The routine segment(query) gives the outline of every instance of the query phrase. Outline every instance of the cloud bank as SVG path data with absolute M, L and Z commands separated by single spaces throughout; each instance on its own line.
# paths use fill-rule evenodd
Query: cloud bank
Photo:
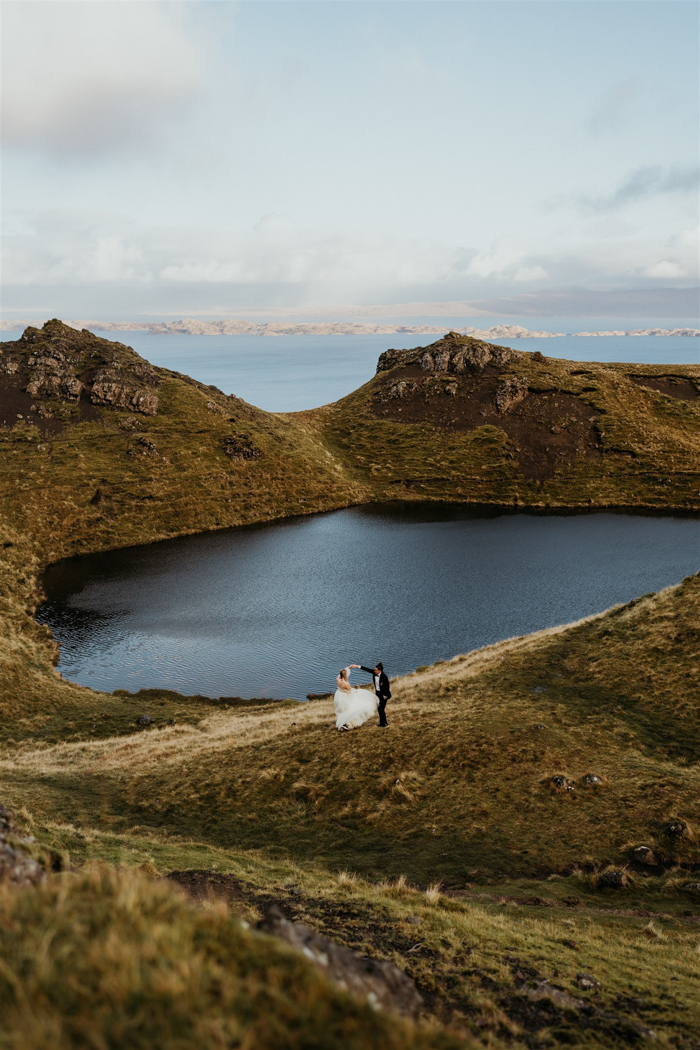
M 97 156 L 147 144 L 169 118 L 176 117 L 195 99 L 202 70 L 202 59 L 195 42 L 170 9 L 179 5 L 113 2 L 35 3 L 7 3 L 3 5 L 2 98 L 3 140 L 8 144 L 60 155 Z

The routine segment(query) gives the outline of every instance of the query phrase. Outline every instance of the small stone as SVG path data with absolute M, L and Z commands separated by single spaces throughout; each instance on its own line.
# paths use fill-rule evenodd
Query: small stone
M 639 863 L 649 866 L 654 867 L 658 866 L 661 862 L 657 852 L 646 846 L 642 845 L 637 847 L 633 850 L 634 859 Z
M 554 788 L 559 791 L 571 792 L 574 791 L 574 786 L 570 779 L 562 775 L 556 775 L 551 778 L 551 783 Z
M 141 715 L 137 720 L 137 724 L 141 726 L 147 726 L 153 724 L 153 717 L 146 715 Z
M 667 823 L 664 829 L 667 835 L 673 838 L 689 837 L 689 831 L 687 823 L 682 820 L 678 820 Z
M 601 988 L 601 983 L 596 978 L 589 974 L 583 973 L 577 974 L 575 983 L 577 988 L 587 991 L 596 991 Z
M 547 729 L 545 725 L 541 723 L 535 723 L 533 727 L 536 730 L 542 730 Z
M 587 773 L 583 778 L 582 782 L 585 786 L 592 787 L 599 787 L 603 786 L 603 779 L 599 776 L 593 773 Z
M 700 894 L 700 882 L 690 882 L 692 883 L 687 883 L 684 887 L 685 892 L 696 894 Z
M 630 884 L 629 878 L 625 872 L 620 870 L 613 870 L 602 873 L 598 880 L 598 886 L 601 888 L 627 888 Z

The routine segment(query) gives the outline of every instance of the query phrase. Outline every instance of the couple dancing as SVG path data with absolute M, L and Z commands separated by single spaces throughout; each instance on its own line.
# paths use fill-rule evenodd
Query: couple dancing
M 344 732 L 360 726 L 375 714 L 379 713 L 379 727 L 388 727 L 385 711 L 386 703 L 391 697 L 388 677 L 384 672 L 382 663 L 378 662 L 373 669 L 356 664 L 351 664 L 341 670 L 337 677 L 338 688 L 334 697 L 334 705 L 336 716 L 336 728 Z M 373 697 L 366 689 L 352 688 L 349 682 L 349 674 L 354 667 L 372 675 L 375 693 Z

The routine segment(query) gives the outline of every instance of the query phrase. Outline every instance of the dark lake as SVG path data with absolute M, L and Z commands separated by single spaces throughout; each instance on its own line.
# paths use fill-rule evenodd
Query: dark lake
M 60 670 L 71 679 L 100 690 L 159 687 L 214 696 L 304 697 L 307 692 L 332 691 L 338 667 L 351 662 L 370 664 L 381 659 L 393 675 L 505 638 L 574 620 L 676 582 L 700 569 L 700 524 L 697 519 L 600 512 L 549 516 L 526 513 L 477 512 L 462 505 L 399 504 L 367 507 L 190 537 L 65 561 L 50 568 L 43 579 L 48 598 L 36 617 L 52 628 L 61 644 Z

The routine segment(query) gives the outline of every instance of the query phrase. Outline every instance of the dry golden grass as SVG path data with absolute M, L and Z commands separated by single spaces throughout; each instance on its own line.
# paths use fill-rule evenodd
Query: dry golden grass
M 169 888 L 133 874 L 99 866 L 80 875 L 55 877 L 44 887 L 23 891 L 0 889 L 0 1048 L 11 1050 L 70 1050 L 106 1048 L 117 1050 L 179 1050 L 239 1047 L 251 1050 L 334 1050 L 338 1047 L 455 1050 L 462 1043 L 437 1030 L 414 1026 L 380 1014 L 330 985 L 303 956 L 270 938 L 247 929 L 223 904 L 196 909 Z
M 167 692 L 101 694 L 61 680 L 54 672 L 55 643 L 33 620 L 41 565 L 59 556 L 379 499 L 446 499 L 524 505 L 698 507 L 699 406 L 638 388 L 629 373 L 663 374 L 659 366 L 588 366 L 583 380 L 571 363 L 524 359 L 530 385 L 562 389 L 595 403 L 605 421 L 601 459 L 577 462 L 540 485 L 517 474 L 497 427 L 449 436 L 435 427 L 378 421 L 369 411 L 377 379 L 332 407 L 286 416 L 264 413 L 172 374 L 163 377 L 159 416 L 137 421 L 159 454 L 142 460 L 127 456 L 121 414 L 108 409 L 46 441 L 19 423 L 0 445 L 0 719 L 0 801 L 21 809 L 40 847 L 68 851 L 76 863 L 96 858 L 155 871 L 198 867 L 232 873 L 246 887 L 238 910 L 254 919 L 272 895 L 290 912 L 364 952 L 392 958 L 417 979 L 429 1011 L 485 1046 L 625 1046 L 648 1024 L 679 1049 L 697 1045 L 697 928 L 684 913 L 698 903 L 685 887 L 700 859 L 700 690 L 697 664 L 700 578 L 580 623 L 497 644 L 395 681 L 387 735 L 369 726 L 345 735 L 334 732 L 331 699 L 304 705 L 220 705 Z M 421 1046 L 448 1045 L 438 1033 L 412 1035 L 344 1001 L 280 949 L 266 950 L 222 908 L 200 913 L 157 886 L 111 872 L 69 876 L 0 903 L 7 964 L 0 974 L 0 995 L 11 1022 L 0 1036 L 0 1048 L 91 1046 L 332 1046 L 344 1024 L 351 1045 Z M 592 1007 L 578 1014 L 527 997 L 539 980 L 553 982 L 574 995 L 577 971 L 596 973 L 604 987 Z M 259 460 L 233 463 L 222 451 L 225 438 L 243 427 L 264 454 Z M 664 858 L 665 873 L 632 872 L 632 849 L 650 845 Z M 598 876 L 610 866 L 630 868 L 633 882 L 626 891 L 601 891 Z M 555 775 L 567 777 L 575 790 L 560 792 L 551 782 Z M 156 719 L 148 730 L 134 725 L 146 708 Z M 144 1044 L 134 1042 L 135 1020 L 144 1017 Z M 699 370 L 673 368 L 696 382 Z M 213 396 L 223 412 L 205 408 Z M 680 820 L 684 834 L 667 833 Z

